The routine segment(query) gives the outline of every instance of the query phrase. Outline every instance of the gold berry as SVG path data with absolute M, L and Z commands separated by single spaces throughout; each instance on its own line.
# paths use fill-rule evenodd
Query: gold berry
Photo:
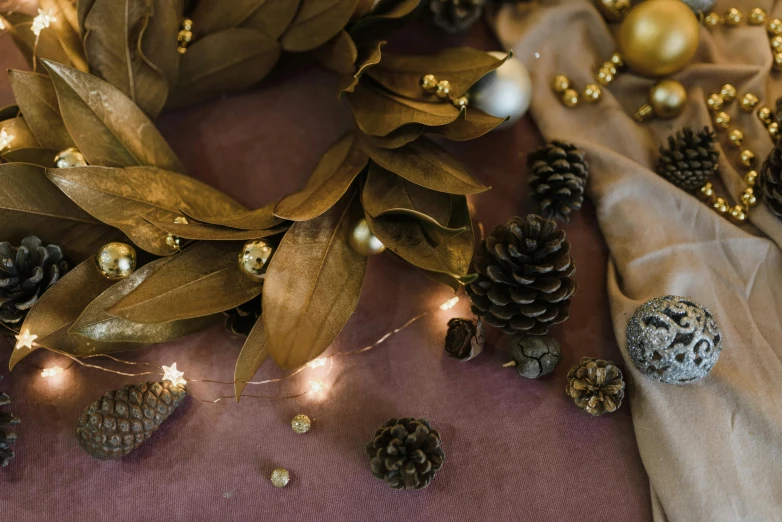
M 730 8 L 725 15 L 725 24 L 732 26 L 736 26 L 740 24 L 743 19 L 743 13 L 739 9 L 735 8 Z
M 436 77 L 432 74 L 425 74 L 421 79 L 420 83 L 422 90 L 428 93 L 433 93 L 437 86 L 437 81 Z
M 745 221 L 747 217 L 744 208 L 740 205 L 736 205 L 731 208 L 729 216 L 731 220 L 737 223 L 741 223 Z
M 767 107 L 763 107 L 757 110 L 757 114 L 758 118 L 766 125 L 770 124 L 773 120 L 772 119 L 772 114 L 771 110 Z
M 563 75 L 557 75 L 554 79 L 552 83 L 552 88 L 556 93 L 561 94 L 565 92 L 570 86 L 570 81 L 568 77 Z
M 436 86 L 435 93 L 437 97 L 443 99 L 447 98 L 450 94 L 451 90 L 451 85 L 449 81 L 445 80 L 440 80 Z
M 723 129 L 728 129 L 730 125 L 731 121 L 730 115 L 725 112 L 719 112 L 714 116 L 714 120 L 715 124 Z
M 751 150 L 745 149 L 740 152 L 740 160 L 743 165 L 748 167 L 753 165 L 755 159 L 755 155 Z
M 738 129 L 732 129 L 728 134 L 729 141 L 738 148 L 741 148 L 744 137 L 744 135 L 742 131 Z
M 602 85 L 606 85 L 610 84 L 613 80 L 613 73 L 608 68 L 603 67 L 598 70 L 596 77 L 597 81 Z
M 752 25 L 760 25 L 765 23 L 767 16 L 766 12 L 762 9 L 757 7 L 752 9 L 749 13 L 748 19 L 748 23 Z
M 567 89 L 562 96 L 562 103 L 568 107 L 574 107 L 578 104 L 579 100 L 579 96 L 578 92 L 573 89 Z
M 714 200 L 715 195 L 712 183 L 706 183 L 700 190 L 700 197 L 705 200 L 711 202 Z
M 782 34 L 782 20 L 776 18 L 768 21 L 767 25 L 767 31 L 769 35 L 778 35 Z
M 779 136 L 780 131 L 778 122 L 771 122 L 767 127 L 767 129 L 772 139 L 776 140 Z
M 736 88 L 730 84 L 726 84 L 721 87 L 719 95 L 720 95 L 725 103 L 730 103 L 735 99 L 737 92 Z
M 584 90 L 584 99 L 589 102 L 595 102 L 599 101 L 602 97 L 602 90 L 600 86 L 596 84 L 588 84 Z
M 748 172 L 747 172 L 744 177 L 744 181 L 749 187 L 753 187 L 755 185 L 758 175 L 757 171 L 753 170 Z
M 718 27 L 724 23 L 724 19 L 718 14 L 714 12 L 710 12 L 703 20 L 705 25 L 712 28 Z
M 722 197 L 717 197 L 714 201 L 712 205 L 713 209 L 717 211 L 717 212 L 721 214 L 725 214 L 729 212 L 730 208 L 728 203 L 726 199 Z
M 746 93 L 742 98 L 740 102 L 741 108 L 746 112 L 751 112 L 759 101 L 758 97 L 750 93 Z
M 709 108 L 712 112 L 716 112 L 721 111 L 724 105 L 724 99 L 718 94 L 711 94 L 707 100 L 707 104 Z
M 616 52 L 614 53 L 613 53 L 610 59 L 610 62 L 616 66 L 617 68 L 621 68 L 624 66 L 624 62 L 620 54 L 621 53 Z
M 754 207 L 757 203 L 757 199 L 755 195 L 752 187 L 747 187 L 744 191 L 741 196 L 741 202 L 745 207 L 750 208 Z

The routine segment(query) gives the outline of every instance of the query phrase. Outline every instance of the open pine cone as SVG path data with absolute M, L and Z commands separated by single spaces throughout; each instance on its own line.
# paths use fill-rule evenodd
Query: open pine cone
M 595 416 L 616 411 L 620 406 L 623 398 L 625 385 L 621 370 L 609 361 L 584 357 L 578 366 L 572 368 L 567 375 L 568 381 L 565 392 L 571 398 L 578 407 Z
M 20 420 L 9 413 L 4 411 L 0 411 L 0 467 L 6 467 L 15 455 L 11 447 L 16 442 L 16 435 L 13 431 L 8 431 L 12 426 L 20 424 Z M 4 406 L 10 403 L 10 399 L 8 395 L 4 393 L 0 393 L 0 407 Z M 3 376 L 0 376 L 1 381 Z
M 757 179 L 757 185 L 760 193 L 770 211 L 780 218 L 782 218 L 782 144 L 778 141 L 763 164 L 759 175 Z
M 697 133 L 689 127 L 685 127 L 673 136 L 668 136 L 668 147 L 661 147 L 659 161 L 657 167 L 657 173 L 670 182 L 688 192 L 694 191 L 700 188 L 707 182 L 709 177 L 717 170 L 719 161 L 719 153 L 715 148 L 716 138 L 714 132 L 707 127 Z
M 556 218 L 566 222 L 570 220 L 570 212 L 580 210 L 583 203 L 585 189 L 588 176 L 588 165 L 585 160 L 585 153 L 569 143 L 554 141 L 530 154 L 527 163 L 531 173 L 530 183 L 533 196 L 540 204 L 540 214 L 547 219 L 552 219 Z
M 259 295 L 246 303 L 230 310 L 224 311 L 225 319 L 225 328 L 232 333 L 243 336 L 248 336 L 262 313 L 262 296 Z
M 544 219 L 536 215 L 530 215 L 525 219 L 513 216 L 505 225 L 498 226 L 482 243 L 474 258 L 474 269 L 479 274 L 478 279 L 466 288 L 472 302 L 472 312 L 483 317 L 486 322 L 508 334 L 525 333 L 529 335 L 546 335 L 549 326 L 563 322 L 569 317 L 570 299 L 577 289 L 576 283 L 570 278 L 575 272 L 575 262 L 569 254 L 570 245 L 563 230 L 558 230 L 555 222 Z
M 450 33 L 455 33 L 467 30 L 481 17 L 486 0 L 430 0 L 430 9 L 433 15 L 433 20 L 436 25 L 442 29 Z

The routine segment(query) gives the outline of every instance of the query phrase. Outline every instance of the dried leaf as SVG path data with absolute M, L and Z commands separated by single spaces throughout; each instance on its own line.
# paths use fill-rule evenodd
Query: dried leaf
M 23 163 L 0 164 L 0 238 L 15 243 L 32 234 L 36 235 L 46 243 L 54 243 L 62 246 L 67 256 L 74 261 L 80 261 L 94 255 L 100 246 L 111 241 L 119 235 L 118 231 L 104 225 L 93 218 L 74 203 L 47 179 L 43 168 Z
M 64 169 L 49 169 L 47 175 L 55 185 L 87 212 L 101 221 L 120 229 L 139 247 L 156 255 L 169 255 L 175 252 L 166 242 L 167 233 L 149 222 L 164 221 L 172 222 L 181 215 L 179 208 L 205 215 L 218 215 L 244 210 L 241 206 L 220 192 L 192 178 L 172 172 L 150 167 L 129 167 L 122 169 L 89 166 Z
M 227 227 L 239 230 L 258 230 L 271 228 L 283 223 L 283 220 L 274 216 L 274 208 L 277 203 L 275 202 L 258 209 L 217 216 L 208 216 L 196 215 L 188 211 L 183 211 L 187 216 L 195 221 L 202 223 Z
M 259 319 L 254 326 L 247 338 L 238 357 L 235 369 L 234 378 L 235 395 L 238 403 L 243 391 L 247 384 L 253 377 L 264 363 L 268 357 L 269 353 L 267 340 L 262 320 Z
M 241 305 L 260 294 L 264 285 L 254 282 L 241 272 L 237 260 L 242 243 L 220 242 L 199 242 L 184 250 L 147 277 L 140 285 L 107 311 L 111 314 L 137 323 L 157 324 L 177 320 L 208 316 Z
M 150 223 L 166 232 L 183 239 L 198 240 L 220 241 L 233 240 L 245 240 L 263 238 L 283 233 L 288 229 L 288 225 L 283 225 L 266 229 L 254 230 L 240 230 L 221 226 L 198 223 L 178 224 L 170 221 L 148 220 Z
M 85 33 L 84 24 L 87 16 L 89 12 L 96 0 L 77 0 L 77 11 L 78 23 L 81 35 L 83 37 Z
M 241 28 L 231 28 L 199 39 L 190 45 L 180 61 L 180 75 L 175 92 L 171 97 L 169 105 L 173 107 L 180 107 L 217 96 L 222 93 L 243 90 L 258 82 L 268 74 L 276 63 L 280 53 L 280 48 L 276 41 L 254 30 Z
M 300 0 L 267 0 L 257 9 L 242 23 L 242 27 L 252 29 L 260 32 L 272 39 L 278 40 L 287 29 L 293 21 L 299 8 Z
M 353 74 L 355 70 L 355 63 L 357 59 L 358 53 L 356 46 L 349 34 L 343 30 L 325 44 L 314 50 L 312 54 L 322 65 L 338 73 L 347 74 Z
M 440 101 L 432 94 L 428 94 L 420 88 L 421 78 L 426 74 L 433 74 L 440 80 L 447 80 L 451 85 L 451 99 L 456 98 L 465 94 L 481 77 L 497 68 L 507 59 L 497 59 L 487 52 L 465 47 L 447 49 L 434 55 L 397 55 L 385 53 L 380 63 L 368 70 L 367 74 L 384 87 L 401 96 L 422 101 Z
M 0 111 L 0 122 L 14 118 L 16 118 L 20 113 L 20 108 L 16 105 L 11 105 L 3 107 Z M 2 128 L 1 125 L 0 123 L 0 128 Z
M 152 122 L 135 104 L 114 86 L 96 77 L 56 63 L 44 60 L 53 81 L 64 122 L 74 142 L 89 164 L 120 167 L 136 165 L 145 165 L 184 173 L 181 163 Z
M 371 11 L 372 7 L 376 0 L 358 0 L 356 7 L 352 16 L 351 15 L 351 20 L 355 20 L 363 17 L 367 15 Z
M 75 145 L 66 128 L 62 118 L 52 80 L 47 76 L 30 72 L 9 69 L 8 73 L 15 98 L 25 118 L 26 123 L 42 147 L 60 151 Z
M 179 58 L 177 38 L 183 16 L 183 0 L 152 0 L 152 14 L 146 31 L 142 34 L 140 55 L 147 63 L 161 72 L 166 79 L 167 87 L 167 96 L 173 89 L 177 82 L 179 71 Z
M 339 91 L 340 96 L 345 93 L 354 92 L 355 88 L 358 84 L 362 76 L 368 68 L 380 62 L 381 58 L 381 51 L 386 42 L 384 41 L 373 41 L 357 45 L 357 56 L 355 60 L 355 71 L 349 76 L 343 76 L 340 81 Z
M 118 282 L 104 291 L 87 306 L 69 330 L 70 335 L 78 335 L 104 342 L 114 342 L 153 344 L 165 342 L 189 335 L 212 325 L 221 320 L 221 315 L 201 317 L 158 324 L 146 324 L 136 323 L 110 314 L 105 311 L 112 307 L 121 299 L 137 288 L 147 277 L 162 265 L 174 259 L 170 257 L 159 259 L 138 269 L 128 277 Z
M 200 0 L 196 6 L 191 18 L 198 37 L 215 33 L 235 27 L 243 27 L 260 32 L 273 40 L 277 40 L 280 36 L 291 23 L 298 9 L 299 0 L 234 0 L 230 2 L 223 0 Z
M 362 213 L 354 192 L 346 196 L 322 216 L 308 221 L 296 222 L 283 238 L 269 265 L 263 291 L 263 321 L 268 339 L 270 353 L 278 365 L 284 368 L 297 367 L 320 355 L 336 337 L 352 314 L 357 304 L 368 259 L 356 253 L 348 243 L 349 232 Z
M 418 185 L 440 192 L 445 192 L 453 194 L 470 194 L 483 192 L 489 189 L 477 180 L 448 152 L 427 138 L 421 138 L 399 149 L 391 150 L 370 147 L 366 149 L 370 159 L 382 167 Z
M 484 135 L 497 127 L 510 118 L 500 118 L 489 115 L 475 108 L 468 108 L 464 119 L 459 119 L 450 124 L 438 127 L 430 127 L 426 129 L 427 133 L 437 134 L 442 136 L 447 139 L 455 141 L 466 141 L 474 139 Z
M 10 163 L 27 163 L 46 168 L 51 168 L 55 167 L 54 160 L 59 151 L 55 150 L 39 148 L 23 148 L 16 149 L 0 154 L 0 158 Z
M 426 127 L 420 124 L 409 124 L 401 127 L 382 137 L 366 135 L 364 138 L 367 143 L 372 146 L 387 149 L 394 149 L 402 147 L 414 141 L 419 138 L 425 129 L 438 129 L 441 127 Z M 463 120 L 457 120 L 450 125 L 458 123 Z
M 364 41 L 370 38 L 376 38 L 380 34 L 385 34 L 404 25 L 404 20 L 415 11 L 417 7 L 421 4 L 421 0 L 380 0 L 373 3 L 371 10 L 353 24 L 350 30 L 351 35 L 358 41 Z
M 344 136 L 325 152 L 316 166 L 304 190 L 290 195 L 282 199 L 275 208 L 275 215 L 282 218 L 297 221 L 305 221 L 321 215 L 338 202 L 347 191 L 358 174 L 366 167 L 368 159 L 366 154 L 359 145 L 359 141 L 354 133 L 349 133 Z
M 41 32 L 36 46 L 36 38 L 31 29 L 33 17 L 27 14 L 18 12 L 12 12 L 1 15 L 7 22 L 7 28 L 17 47 L 34 70 L 41 65 L 41 59 L 47 59 L 69 65 L 75 65 L 54 31 L 45 30 Z M 33 65 L 33 57 L 34 53 L 38 63 Z M 82 68 L 86 71 L 86 62 Z
M 353 92 L 347 96 L 357 125 L 365 133 L 375 136 L 385 136 L 404 125 L 415 123 L 431 126 L 446 125 L 465 115 L 465 108 L 460 109 L 449 103 L 430 103 L 407 99 L 393 95 L 360 82 Z
M 71 64 L 78 69 L 85 72 L 89 69 L 84 53 L 81 37 L 78 26 L 78 17 L 76 7 L 71 0 L 38 0 L 39 7 L 54 14 L 56 19 L 45 32 L 52 31 L 56 37 L 63 49 L 68 56 Z
M 9 146 L 1 151 L 5 154 L 10 151 L 23 148 L 39 148 L 41 145 L 33 134 L 22 115 L 18 116 L 4 121 L 0 121 L 0 131 L 6 131 L 7 134 L 14 137 Z
M 339 33 L 347 24 L 356 7 L 357 0 L 301 0 L 300 7 L 293 21 L 281 38 L 282 49 L 289 52 L 305 52 L 310 51 L 322 45 Z

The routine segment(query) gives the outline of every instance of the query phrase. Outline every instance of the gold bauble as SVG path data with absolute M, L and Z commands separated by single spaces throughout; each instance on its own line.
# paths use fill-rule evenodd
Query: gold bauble
M 724 19 L 718 14 L 714 12 L 710 12 L 704 19 L 704 24 L 708 27 L 714 28 L 718 27 L 724 23 Z
M 365 218 L 361 218 L 354 226 L 349 237 L 349 242 L 352 248 L 359 254 L 366 257 L 379 254 L 385 251 L 386 247 L 371 231 Z
M 443 80 L 438 82 L 435 89 L 435 93 L 437 97 L 443 99 L 447 98 L 450 94 L 451 90 L 451 86 L 450 82 L 446 80 Z
M 120 280 L 125 278 L 132 274 L 136 266 L 136 251 L 132 246 L 121 242 L 111 242 L 101 247 L 96 254 L 96 264 L 99 271 L 106 278 L 112 280 Z
M 625 64 L 638 74 L 657 77 L 671 74 L 683 68 L 690 61 L 697 51 L 699 39 L 699 25 L 697 17 L 685 3 L 679 0 L 654 0 L 640 3 L 632 9 L 622 23 L 617 36 L 620 52 Z
M 751 25 L 760 25 L 765 23 L 767 18 L 767 13 L 763 9 L 755 7 L 749 12 L 748 23 Z
M 772 139 L 776 140 L 779 136 L 780 131 L 779 124 L 776 122 L 771 122 L 767 127 L 767 129 Z
M 755 155 L 751 150 L 745 149 L 740 152 L 739 158 L 741 163 L 745 166 L 750 167 L 754 164 L 755 159 Z
M 616 66 L 614 67 L 620 68 L 624 67 L 624 62 L 620 53 L 616 52 L 614 53 L 613 53 L 610 59 L 610 62 Z
M 248 241 L 244 246 L 238 257 L 238 264 L 241 271 L 252 280 L 256 282 L 264 281 L 267 264 L 273 253 L 273 247 L 266 241 L 262 239 Z
M 422 90 L 428 93 L 433 93 L 437 86 L 437 81 L 436 77 L 432 74 L 425 74 L 421 79 L 420 83 Z
M 465 95 L 459 97 L 452 100 L 452 104 L 456 107 L 458 108 L 467 107 L 469 103 L 469 98 Z
M 721 96 L 725 103 L 730 103 L 735 99 L 737 92 L 736 88 L 730 84 L 726 84 L 721 87 L 719 95 Z
M 746 112 L 750 112 L 754 110 L 755 106 L 757 105 L 759 101 L 758 97 L 750 93 L 746 93 L 740 101 L 740 105 L 742 109 Z
M 782 34 L 782 20 L 776 18 L 769 21 L 767 25 L 767 31 L 769 35 L 778 35 Z
M 602 97 L 602 90 L 600 86 L 596 84 L 588 84 L 584 90 L 584 99 L 588 102 L 595 102 L 599 101 Z
M 782 35 L 776 35 L 770 39 L 770 45 L 772 49 L 773 52 L 777 53 L 781 51 L 782 51 Z
M 579 95 L 577 91 L 573 89 L 567 89 L 562 96 L 562 101 L 565 106 L 570 107 L 574 107 L 578 104 L 579 100 Z
M 80 167 L 88 165 L 85 158 L 81 152 L 74 147 L 70 147 L 59 152 L 55 157 L 54 162 L 57 168 L 64 168 Z
M 772 65 L 774 70 L 778 71 L 782 70 L 782 53 L 775 53 L 773 54 L 773 58 Z
M 729 140 L 732 144 L 738 148 L 741 148 L 744 137 L 744 135 L 742 131 L 738 129 L 734 129 L 729 132 L 728 136 Z
M 737 26 L 742 22 L 743 18 L 743 13 L 739 9 L 735 8 L 730 8 L 726 14 L 725 13 L 724 19 L 726 24 L 732 26 Z
M 565 92 L 570 86 L 570 80 L 566 76 L 562 75 L 557 75 L 554 79 L 552 83 L 552 88 L 556 93 L 561 94 Z
M 724 99 L 718 94 L 711 94 L 707 100 L 707 105 L 711 111 L 716 112 L 721 111 L 724 105 Z
M 730 115 L 725 112 L 720 112 L 714 115 L 714 121 L 715 125 L 723 129 L 728 129 L 730 125 L 731 121 Z
M 773 121 L 772 114 L 771 110 L 767 107 L 763 107 L 757 110 L 757 114 L 758 118 L 766 125 L 769 125 Z
M 682 111 L 687 100 L 687 92 L 683 85 L 677 81 L 668 79 L 659 82 L 650 89 L 649 98 L 649 104 L 652 108 L 655 115 L 659 118 L 668 119 L 677 117 Z M 661 3 L 666 2 L 669 0 L 656 0 L 650 3 Z
M 598 71 L 596 75 L 596 81 L 602 85 L 607 85 L 611 83 L 614 78 L 614 74 L 610 68 L 601 67 Z

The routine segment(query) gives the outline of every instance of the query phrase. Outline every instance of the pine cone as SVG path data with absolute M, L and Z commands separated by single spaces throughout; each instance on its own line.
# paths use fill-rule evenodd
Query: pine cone
M 523 338 L 517 338 L 512 341 L 511 348 L 511 355 L 513 362 L 508 365 L 515 364 L 517 370 L 520 376 L 527 378 L 534 379 L 542 376 L 551 373 L 559 362 L 561 357 L 561 348 L 559 343 L 555 339 L 548 337 L 527 337 Z
M 778 141 L 764 162 L 762 166 L 760 174 L 757 179 L 757 186 L 761 195 L 770 211 L 778 217 L 782 219 L 782 142 Z
M 251 300 L 233 309 L 224 312 L 225 318 L 225 328 L 232 333 L 247 337 L 262 314 L 262 296 L 260 295 Z
M 546 335 L 549 326 L 563 322 L 569 317 L 570 299 L 577 289 L 576 283 L 570 278 L 575 272 L 575 263 L 569 254 L 570 245 L 563 230 L 558 230 L 556 223 L 530 214 L 526 219 L 514 216 L 504 225 L 498 226 L 482 243 L 473 260 L 475 270 L 479 274 L 478 279 L 466 288 L 472 302 L 472 312 L 483 317 L 486 322 L 508 334 L 525 333 L 529 335 Z
M 717 170 L 719 162 L 719 153 L 715 148 L 716 138 L 714 132 L 707 127 L 697 133 L 689 127 L 685 127 L 674 135 L 668 137 L 668 148 L 660 147 L 660 156 L 657 168 L 658 174 L 683 190 L 690 192 L 699 189 L 707 182 L 709 177 Z
M 110 391 L 87 408 L 78 421 L 77 430 L 77 437 L 82 448 L 92 456 L 101 460 L 121 458 L 137 448 L 154 433 L 179 405 L 187 394 L 186 388 L 181 385 L 175 385 L 170 381 L 166 380 L 159 382 L 150 382 L 124 386 L 118 390 Z
M 59 246 L 53 245 L 43 245 L 40 239 L 34 236 L 30 236 L 23 239 L 19 247 L 13 247 L 7 242 L 0 242 L 0 304 L 0 323 L 14 330 L 19 330 L 11 327 L 22 323 L 28 311 L 37 301 L 43 293 L 63 276 L 69 267 Z
M 530 183 L 534 197 L 540 204 L 541 215 L 547 219 L 557 218 L 565 222 L 569 221 L 571 211 L 578 210 L 582 207 L 588 174 L 588 165 L 585 160 L 585 153 L 569 143 L 554 141 L 530 154 L 527 164 L 531 172 Z
M 445 342 L 445 349 L 448 355 L 464 362 L 473 358 L 479 354 L 482 350 L 484 345 L 484 333 L 481 319 L 475 322 L 468 319 L 458 318 L 452 318 L 448 323 L 448 329 Z
M 576 405 L 592 415 L 597 416 L 617 410 L 621 405 L 624 394 L 625 383 L 624 383 L 621 370 L 610 361 L 585 357 L 581 359 L 580 365 L 572 368 L 567 375 L 568 381 L 565 391 L 567 395 L 573 399 Z
M 5 467 L 9 464 L 10 460 L 14 458 L 15 454 L 10 448 L 16 441 L 16 433 L 7 431 L 12 426 L 20 424 L 20 420 L 7 412 L 0 411 L 0 467 Z M 10 404 L 10 399 L 8 395 L 4 393 L 0 393 L 0 407 Z M 1 381 L 3 376 L 0 376 Z
M 467 30 L 481 17 L 486 0 L 430 0 L 430 8 L 433 15 L 434 23 L 439 27 L 449 33 L 455 33 Z
M 403 418 L 398 420 L 392 418 L 376 431 L 374 440 L 366 445 L 366 450 L 371 460 L 372 473 L 377 478 L 384 479 L 393 489 L 421 489 L 427 486 L 441 467 L 445 457 L 439 433 L 432 428 L 426 419 Z

